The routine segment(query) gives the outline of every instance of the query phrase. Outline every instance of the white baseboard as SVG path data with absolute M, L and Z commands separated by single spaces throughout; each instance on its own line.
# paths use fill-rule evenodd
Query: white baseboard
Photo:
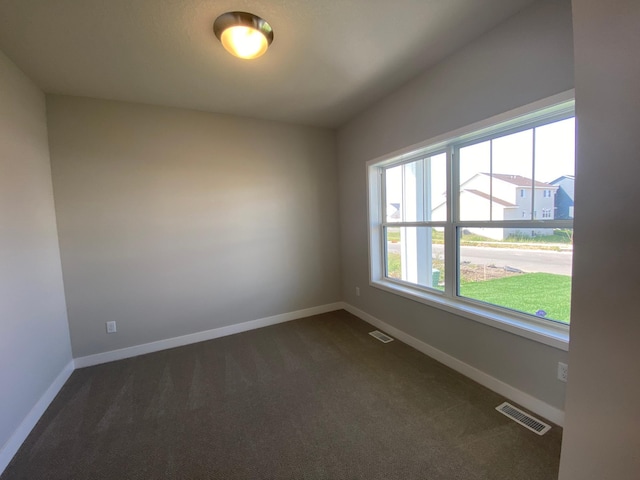
M 426 343 L 357 308 L 343 301 L 343 308 L 349 312 L 376 327 L 432 358 L 475 381 L 480 384 L 560 426 L 564 426 L 564 411 L 550 405 L 502 381 L 497 379 Z
M 268 326 L 328 312 L 343 309 L 343 302 L 328 304 L 241 323 L 186 335 L 120 349 L 82 357 L 75 358 L 75 368 L 81 368 L 100 364 L 132 357 L 209 340 Z
M 4 445 L 0 451 L 0 476 L 21 446 L 31 431 L 70 376 L 74 370 L 74 363 L 72 359 L 63 369 L 49 387 L 40 398 Z

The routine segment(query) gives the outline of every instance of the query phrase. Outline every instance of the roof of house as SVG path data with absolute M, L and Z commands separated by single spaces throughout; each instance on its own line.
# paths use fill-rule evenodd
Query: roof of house
M 575 176 L 573 175 L 563 175 L 549 182 L 550 184 L 554 185 L 558 182 L 564 180 L 568 180 L 575 181 Z
M 495 173 L 491 175 L 492 174 L 481 172 L 482 175 L 492 176 L 494 178 L 513 184 L 517 186 L 526 187 L 530 187 L 532 184 L 532 179 L 518 175 L 502 174 Z M 554 187 L 554 186 L 544 182 L 535 181 L 535 187 Z
M 468 192 L 490 201 L 493 200 L 493 203 L 506 207 L 517 207 L 517 205 L 505 201 L 501 199 L 494 196 L 491 200 L 491 196 L 485 193 L 478 190 L 472 189 L 466 189 L 461 191 L 461 193 Z
M 389 208 L 387 211 L 388 217 L 394 219 L 400 219 L 401 217 L 400 207 L 400 203 L 389 203 L 388 206 L 391 206 L 394 210 L 393 212 L 389 213 Z

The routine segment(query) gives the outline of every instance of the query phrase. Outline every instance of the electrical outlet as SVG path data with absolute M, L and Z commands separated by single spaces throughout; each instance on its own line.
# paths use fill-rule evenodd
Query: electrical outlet
M 110 322 L 106 322 L 106 330 L 108 334 L 117 332 L 116 323 L 115 321 L 108 321 Z
M 563 382 L 567 382 L 568 376 L 568 365 L 564 363 L 558 361 L 557 379 Z
M 356 286 L 355 289 L 356 296 L 358 296 L 359 298 L 360 294 L 360 288 Z

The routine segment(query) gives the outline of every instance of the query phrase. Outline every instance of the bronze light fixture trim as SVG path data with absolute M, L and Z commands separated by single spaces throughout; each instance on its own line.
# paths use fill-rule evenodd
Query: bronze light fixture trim
M 222 14 L 214 21 L 213 28 L 214 33 L 228 52 L 237 57 L 245 59 L 254 59 L 259 57 L 264 54 L 274 38 L 272 27 L 263 19 L 250 13 L 234 11 Z

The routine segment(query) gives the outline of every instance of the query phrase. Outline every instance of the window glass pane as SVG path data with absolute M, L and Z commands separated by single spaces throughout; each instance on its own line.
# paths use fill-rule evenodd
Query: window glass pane
M 515 220 L 522 219 L 529 220 L 532 216 L 532 200 L 531 196 L 533 172 L 533 131 L 531 129 L 498 138 L 492 141 L 492 171 L 493 215 L 492 220 Z
M 446 154 L 441 154 L 386 169 L 386 202 L 387 222 L 408 222 L 429 221 L 435 216 L 434 220 L 445 221 L 447 212 L 446 195 Z
M 399 165 L 394 167 L 385 169 L 385 174 L 386 222 L 401 222 L 403 218 L 402 198 L 403 198 L 403 165 Z
M 396 166 L 386 170 L 386 200 L 387 222 L 414 222 L 423 220 L 424 190 L 423 185 L 421 180 L 423 175 L 423 163 L 421 159 L 413 162 Z
M 386 276 L 419 285 L 444 290 L 444 247 L 443 243 L 444 233 L 444 228 L 420 227 L 386 227 Z
M 460 188 L 459 198 L 460 216 L 461 220 L 490 220 L 490 199 L 491 187 L 489 174 L 491 170 L 491 141 L 487 141 L 459 149 L 459 166 Z
M 427 198 L 430 203 L 425 209 L 428 216 L 425 220 L 438 221 L 447 221 L 447 169 L 446 154 L 442 153 L 425 159 L 425 171 L 427 174 L 425 180 L 427 188 L 430 193 Z
M 566 220 L 573 219 L 574 209 L 575 154 L 575 119 L 571 118 L 536 128 L 535 145 L 536 145 L 535 172 L 536 181 L 551 185 L 543 191 L 548 191 L 548 196 L 540 198 L 540 193 L 536 198 L 536 203 L 540 202 L 540 207 L 535 210 L 551 209 L 551 216 L 546 218 Z
M 459 295 L 465 297 L 522 312 L 542 318 L 569 323 L 571 287 L 572 243 L 573 230 L 529 228 L 459 228 L 460 265 L 458 269 L 459 275 Z

